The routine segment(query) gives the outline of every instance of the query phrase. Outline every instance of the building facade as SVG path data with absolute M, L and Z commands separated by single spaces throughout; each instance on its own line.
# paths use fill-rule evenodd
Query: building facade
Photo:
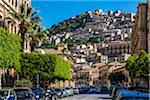
M 109 81 L 108 76 L 108 71 L 109 67 L 108 64 L 106 64 L 104 65 L 99 67 L 99 77 L 100 85 L 103 86 L 109 85 L 108 84 Z
M 20 35 L 19 32 L 19 26 L 20 22 L 16 21 L 15 23 L 10 23 L 10 21 L 6 18 L 8 17 L 12 17 L 10 14 L 11 11 L 12 13 L 12 9 L 13 10 L 17 12 L 19 12 L 20 6 L 24 4 L 25 5 L 27 6 L 25 7 L 30 6 L 31 6 L 31 0 L 0 0 L 0 26 L 4 28 L 10 32 L 11 33 Z M 31 50 L 30 42 L 31 41 L 27 40 L 25 41 L 24 42 L 24 52 L 30 52 Z
M 28 6 L 32 5 L 31 4 L 31 0 L 0 0 L 0 26 L 5 27 L 9 32 L 17 34 L 19 29 L 18 30 L 18 26 L 19 22 L 18 22 L 15 24 L 9 24 L 11 23 L 7 20 L 5 18 L 9 16 L 10 18 L 11 16 L 9 14 L 10 11 L 11 13 L 11 8 L 10 10 L 9 6 L 13 8 L 14 10 L 18 12 L 19 10 L 20 5 L 24 4 Z
M 104 46 L 99 46 L 98 48 L 98 52 L 99 52 L 103 53 L 101 54 L 104 55 L 108 56 L 108 62 L 112 62 L 116 60 L 114 59 L 117 58 L 119 62 L 123 62 L 126 60 L 124 58 L 125 54 L 131 54 L 131 43 L 129 42 L 123 42 L 119 43 L 115 43 Z
M 150 30 L 149 32 L 150 28 L 149 22 L 150 18 L 149 19 L 150 15 L 149 12 L 150 14 L 150 3 L 149 3 L 150 1 L 148 0 L 147 3 L 139 3 L 138 8 L 138 9 L 135 21 L 133 28 L 133 33 L 131 35 L 131 48 L 132 54 L 136 54 L 141 50 L 145 50 L 146 52 L 150 52 Z
M 77 72 L 76 72 L 74 77 L 76 86 L 86 85 L 91 86 L 98 86 L 99 84 L 99 69 L 97 68 L 90 68 L 86 69 L 83 69 Z

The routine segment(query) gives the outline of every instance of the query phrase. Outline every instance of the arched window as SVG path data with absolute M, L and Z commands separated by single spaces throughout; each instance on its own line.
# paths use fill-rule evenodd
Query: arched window
M 16 0 L 15 4 L 15 8 L 17 8 L 18 3 L 17 0 Z
M 12 0 L 12 5 L 14 5 L 14 0 Z
M 11 24 L 11 32 L 13 32 L 13 24 Z

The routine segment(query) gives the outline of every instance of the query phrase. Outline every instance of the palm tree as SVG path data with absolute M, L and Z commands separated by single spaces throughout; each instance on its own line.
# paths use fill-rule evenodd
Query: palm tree
M 30 36 L 32 40 L 31 41 L 31 51 L 34 51 L 35 47 L 40 47 L 42 43 L 46 40 L 48 32 L 49 31 L 45 30 L 42 26 L 37 26 L 36 28 L 38 29 L 34 30 L 34 33 L 33 31 L 31 35 L 30 33 Z
M 19 29 L 18 34 L 21 35 L 21 39 L 22 39 L 21 43 L 22 51 L 25 51 L 26 50 L 25 46 L 28 39 L 29 41 L 29 38 L 27 38 L 31 35 L 29 34 L 33 34 L 30 32 L 34 32 L 34 31 L 39 24 L 40 24 L 41 20 L 41 18 L 37 16 L 36 16 L 38 12 L 38 11 L 31 7 L 32 6 L 21 5 L 18 12 L 11 7 L 11 5 L 10 7 L 8 3 L 3 0 L 4 3 L 8 5 L 7 6 L 11 9 L 9 12 L 10 16 L 6 17 L 5 19 L 9 21 L 10 23 L 14 23 L 14 24 L 18 22 L 19 22 L 19 26 L 18 24 Z

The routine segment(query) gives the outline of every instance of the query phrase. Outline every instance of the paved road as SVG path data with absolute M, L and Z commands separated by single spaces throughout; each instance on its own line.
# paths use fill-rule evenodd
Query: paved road
M 75 95 L 71 97 L 62 98 L 59 100 L 111 100 L 109 95 L 107 94 L 82 94 L 78 95 Z

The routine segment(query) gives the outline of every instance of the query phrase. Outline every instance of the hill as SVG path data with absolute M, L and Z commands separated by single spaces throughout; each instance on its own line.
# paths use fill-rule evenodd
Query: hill
M 130 35 L 132 31 L 132 27 L 134 20 L 135 14 L 133 13 L 128 13 L 122 12 L 118 10 L 114 12 L 113 11 L 109 11 L 106 13 L 104 12 L 100 9 L 101 10 L 89 11 L 76 16 L 72 17 L 57 24 L 48 29 L 49 33 L 49 41 L 48 39 L 47 43 L 53 45 L 52 47 L 57 45 L 60 43 L 65 43 L 71 46 L 75 44 L 79 44 L 96 43 L 104 42 L 106 43 L 110 43 L 113 41 L 129 41 L 130 39 Z

